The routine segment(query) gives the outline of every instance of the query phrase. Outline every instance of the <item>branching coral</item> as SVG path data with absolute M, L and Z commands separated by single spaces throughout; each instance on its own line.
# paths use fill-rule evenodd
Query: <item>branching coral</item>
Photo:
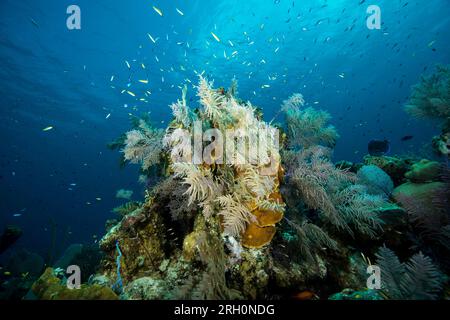
M 425 300 L 436 299 L 442 288 L 443 282 L 443 277 L 440 271 L 433 263 L 429 257 L 425 256 L 421 253 L 416 254 L 406 263 L 401 263 L 395 253 L 386 247 L 383 247 L 378 250 L 376 264 L 381 268 L 381 279 L 382 289 L 388 297 L 392 299 Z

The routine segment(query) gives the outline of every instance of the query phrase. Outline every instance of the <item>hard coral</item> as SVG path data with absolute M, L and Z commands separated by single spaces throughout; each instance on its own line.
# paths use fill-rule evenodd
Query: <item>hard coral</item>
M 65 283 L 54 274 L 54 270 L 51 268 L 47 268 L 42 275 L 33 285 L 31 290 L 38 299 L 45 300 L 117 300 L 118 298 L 116 294 L 108 287 L 102 286 L 97 284 L 91 285 L 82 284 L 80 289 L 69 289 Z
M 374 165 L 378 167 L 388 174 L 394 182 L 394 186 L 397 186 L 406 181 L 404 176 L 407 171 L 409 171 L 411 166 L 413 162 L 411 159 L 404 159 L 399 157 L 381 156 L 372 156 L 368 155 L 364 157 L 364 165 Z
M 431 161 L 426 159 L 422 159 L 422 160 L 413 164 L 410 171 L 406 172 L 405 177 L 413 182 L 418 183 L 434 181 L 438 181 L 442 172 L 442 166 L 439 162 L 435 161 Z
M 358 182 L 366 186 L 368 193 L 376 195 L 380 195 L 384 196 L 389 197 L 392 192 L 394 185 L 390 177 L 383 170 L 376 166 L 372 165 L 366 165 L 361 168 L 357 171 Z

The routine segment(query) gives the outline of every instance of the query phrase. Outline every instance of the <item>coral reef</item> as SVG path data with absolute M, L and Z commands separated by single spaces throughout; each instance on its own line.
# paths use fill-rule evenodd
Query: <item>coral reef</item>
M 144 202 L 130 202 L 116 209 L 119 221 L 111 221 L 107 232 L 99 244 L 105 255 L 97 274 L 89 279 L 89 285 L 107 286 L 114 289 L 121 299 L 327 299 L 342 299 L 369 300 L 407 298 L 439 298 L 445 280 L 434 263 L 446 272 L 446 261 L 436 259 L 439 250 L 445 250 L 444 237 L 448 229 L 446 197 L 448 186 L 434 162 L 383 156 L 366 156 L 363 164 L 341 163 L 334 165 L 330 158 L 339 133 L 329 124 L 330 116 L 324 111 L 305 106 L 303 96 L 297 93 L 282 103 L 286 122 L 279 127 L 286 130 L 279 138 L 275 128 L 262 120 L 259 109 L 236 97 L 236 81 L 228 91 L 223 89 L 215 90 L 210 82 L 201 77 L 197 92 L 201 106 L 195 110 L 188 106 L 187 89 L 183 87 L 181 100 L 171 105 L 173 119 L 165 130 L 153 128 L 148 119 L 134 119 L 133 129 L 116 141 L 114 146 L 122 151 L 125 161 L 139 164 L 145 181 L 151 175 L 150 167 L 156 167 L 160 177 L 156 184 L 147 186 Z M 369 260 L 384 243 L 413 257 L 405 264 L 397 263 L 392 252 L 382 248 L 376 255 L 388 275 L 383 291 L 366 290 L 366 267 L 371 264 Z M 411 200 L 425 199 L 421 205 L 434 208 L 431 218 L 410 206 Z M 235 135 L 224 138 L 216 131 L 234 130 Z M 223 141 L 233 141 L 232 147 L 219 148 Z M 261 144 L 267 147 L 263 152 L 255 152 L 254 147 Z M 412 283 L 418 286 L 415 290 L 404 287 Z M 398 280 L 402 289 L 395 290 Z M 441 248 L 432 244 L 441 241 Z M 435 229 L 438 218 L 441 224 Z

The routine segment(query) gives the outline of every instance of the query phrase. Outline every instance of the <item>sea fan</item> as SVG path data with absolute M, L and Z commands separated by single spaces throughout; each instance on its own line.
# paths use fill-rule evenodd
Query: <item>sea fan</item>
M 443 275 L 433 263 L 429 257 L 425 256 L 420 252 L 416 254 L 405 264 L 400 262 L 395 253 L 386 247 L 381 247 L 377 254 L 377 264 L 381 270 L 381 278 L 382 288 L 390 299 L 415 300 L 432 300 L 437 298 L 442 289 L 443 281 Z
M 405 107 L 406 112 L 415 117 L 421 118 L 424 117 L 448 122 L 450 118 L 450 66 L 445 66 L 437 65 L 435 73 L 434 73 L 428 77 L 421 76 L 421 82 L 413 87 L 410 99 Z
M 288 170 L 292 170 L 292 174 L 288 173 L 291 177 L 292 181 L 301 194 L 304 201 L 308 207 L 318 210 L 334 225 L 340 229 L 344 229 L 350 232 L 346 222 L 337 209 L 333 200 L 332 194 L 339 185 L 350 183 L 354 177 L 350 174 L 343 170 L 337 169 L 329 160 L 329 149 L 317 146 L 306 149 L 299 152 L 296 157 L 296 165 Z
M 328 112 L 321 110 L 317 110 L 311 107 L 302 110 L 304 103 L 303 97 L 299 94 L 295 94 L 287 100 L 283 102 L 282 109 L 285 114 L 288 130 L 289 143 L 293 148 L 300 147 L 307 148 L 314 145 L 321 145 L 329 147 L 334 146 L 339 136 L 334 126 L 327 124 L 331 117 Z
M 350 186 L 333 194 L 333 200 L 340 214 L 344 219 L 347 225 L 351 225 L 358 232 L 369 236 L 373 238 L 377 235 L 377 232 L 382 230 L 382 222 L 376 211 L 378 209 L 386 204 L 386 200 L 381 196 L 368 194 L 366 188 L 360 185 L 350 185 Z
M 442 276 L 440 272 L 428 256 L 424 256 L 420 251 L 418 254 L 414 255 L 406 265 L 406 271 L 402 283 L 402 288 L 405 296 L 414 300 L 431 300 L 436 299 L 442 288 Z
M 319 146 L 315 146 L 300 151 L 294 156 L 295 160 L 291 158 L 289 161 L 288 173 L 294 186 L 299 190 L 303 200 L 309 208 L 318 210 L 323 218 L 339 229 L 353 235 L 353 230 L 359 233 L 374 237 L 377 231 L 380 231 L 382 222 L 375 211 L 387 203 L 381 196 L 369 195 L 365 187 L 360 185 L 355 184 L 356 180 L 356 176 L 352 173 L 335 167 L 329 159 L 330 155 L 329 149 Z
M 318 226 L 305 220 L 299 223 L 289 219 L 285 218 L 285 220 L 291 228 L 293 228 L 297 235 L 297 242 L 299 251 L 301 255 L 307 261 L 311 263 L 316 262 L 315 253 L 324 249 L 322 248 L 328 248 L 334 250 L 338 250 L 338 246 L 337 242 L 330 237 L 327 233 Z
M 401 279 L 405 272 L 405 267 L 403 263 L 401 263 L 395 253 L 391 250 L 384 246 L 385 247 L 381 247 L 376 255 L 377 259 L 376 264 L 380 267 L 381 271 L 382 287 L 388 296 L 394 299 L 400 299 L 402 296 L 402 284 Z

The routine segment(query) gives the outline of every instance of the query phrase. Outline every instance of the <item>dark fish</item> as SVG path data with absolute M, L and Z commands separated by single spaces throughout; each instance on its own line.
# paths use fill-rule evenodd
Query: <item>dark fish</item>
M 375 156 L 381 156 L 389 152 L 390 148 L 388 140 L 370 140 L 368 144 L 368 151 L 370 155 Z
M 407 136 L 403 136 L 401 139 L 401 141 L 407 141 L 413 139 L 413 136 L 411 135 L 405 135 Z

